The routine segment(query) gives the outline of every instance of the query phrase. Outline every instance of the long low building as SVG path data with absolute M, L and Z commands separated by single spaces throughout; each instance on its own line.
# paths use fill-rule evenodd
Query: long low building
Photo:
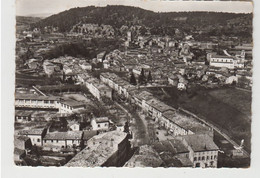
M 36 108 L 41 108 L 58 109 L 59 107 L 59 102 L 58 104 L 59 98 L 60 97 L 50 96 L 41 96 L 37 95 L 21 94 L 17 93 L 15 97 L 15 107 L 19 107 Z
M 130 149 L 130 143 L 128 139 L 128 135 L 126 133 L 118 131 L 110 131 L 112 132 L 108 132 L 97 135 L 88 140 L 86 148 L 84 149 L 80 152 L 68 162 L 65 166 L 72 167 L 97 167 L 120 166 L 124 165 L 128 156 Z
M 64 98 L 53 96 L 44 96 L 36 95 L 20 94 L 16 94 L 15 99 L 15 107 L 20 108 L 28 108 L 47 109 L 55 109 L 59 111 L 59 113 L 72 113 L 85 108 L 85 104 L 79 101 L 73 100 L 68 98 Z

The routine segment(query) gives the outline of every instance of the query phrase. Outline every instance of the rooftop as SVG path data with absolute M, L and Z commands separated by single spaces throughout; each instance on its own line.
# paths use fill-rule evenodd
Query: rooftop
M 118 149 L 118 144 L 122 142 L 127 136 L 127 134 L 123 132 L 119 131 L 110 131 L 112 132 L 108 132 L 97 135 L 88 140 L 87 145 L 92 145 L 87 147 L 80 152 L 67 163 L 66 166 L 73 167 L 91 167 L 102 166 Z
M 95 118 L 96 122 L 99 123 L 108 122 L 109 121 L 108 117 L 98 117 L 100 118 Z
M 209 135 L 205 134 L 196 134 L 192 135 L 188 135 L 182 136 L 180 137 L 183 138 L 193 150 L 193 151 L 197 152 L 204 151 L 218 150 L 219 149 L 217 145 L 215 144 L 213 140 Z
M 26 130 L 22 130 L 17 133 L 20 135 L 42 135 L 45 129 L 46 128 L 42 128 L 40 129 L 34 129 Z
M 162 165 L 163 163 L 159 155 L 151 146 L 147 145 L 142 145 L 144 146 L 140 146 L 139 148 L 132 157 L 124 166 L 125 167 L 158 167 Z
M 59 100 L 59 97 L 53 96 L 44 96 L 38 95 L 26 94 L 16 93 L 15 95 L 15 99 L 23 99 L 38 100 Z
M 70 131 L 66 132 L 51 132 L 46 134 L 44 138 L 44 140 L 69 140 L 67 139 L 72 140 L 78 140 L 82 138 L 83 132 L 81 131 Z
M 95 130 L 92 130 L 88 131 L 83 131 L 83 140 L 88 140 L 94 136 L 98 134 L 99 133 Z

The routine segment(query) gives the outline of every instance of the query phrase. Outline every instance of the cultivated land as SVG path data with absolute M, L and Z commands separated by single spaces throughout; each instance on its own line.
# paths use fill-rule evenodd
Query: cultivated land
M 251 94 L 247 92 L 235 89 L 236 88 L 215 89 L 211 90 L 203 89 L 194 89 L 189 92 L 183 92 L 179 91 L 175 88 L 169 87 L 162 89 L 154 88 L 150 88 L 151 92 L 160 99 L 165 101 L 168 104 L 175 107 L 181 107 L 212 123 L 216 126 L 221 130 L 226 133 L 234 140 L 238 143 L 240 143 L 241 139 L 245 139 L 245 149 L 250 152 L 251 138 L 251 121 L 250 117 L 251 109 Z

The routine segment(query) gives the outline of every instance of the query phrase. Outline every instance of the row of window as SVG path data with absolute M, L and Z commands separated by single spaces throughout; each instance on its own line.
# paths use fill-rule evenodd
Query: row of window
M 212 156 L 207 156 L 197 157 L 199 158 L 195 157 L 194 156 L 194 161 L 198 161 L 197 160 L 199 161 L 202 160 L 213 160 L 213 157 L 215 160 L 217 158 L 216 154 L 214 157 Z
M 52 100 L 20 100 L 19 98 L 18 102 L 21 103 L 37 103 L 35 102 L 39 103 L 43 103 L 42 102 L 45 104 L 50 104 L 48 103 L 52 104 L 55 102 Z
M 229 59 L 212 59 L 213 62 L 233 62 L 233 60 Z
M 50 140 L 52 144 L 54 141 L 56 141 L 56 143 L 59 143 L 59 140 L 54 140 Z M 44 140 L 44 143 L 47 143 L 47 140 Z M 72 142 L 73 144 L 75 140 L 71 140 Z M 64 141 L 63 139 L 62 141 Z

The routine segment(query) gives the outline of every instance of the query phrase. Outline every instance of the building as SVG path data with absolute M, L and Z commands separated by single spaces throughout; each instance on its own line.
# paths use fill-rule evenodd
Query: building
M 203 168 L 212 167 L 216 168 L 217 166 L 218 154 L 219 149 L 217 145 L 213 142 L 213 138 L 206 134 L 193 134 L 195 135 L 190 135 L 180 136 L 178 139 L 182 141 L 183 144 L 187 147 L 190 152 L 190 160 L 192 161 L 193 165 L 193 167 L 201 167 Z
M 26 136 L 21 135 L 19 136 L 15 136 L 14 139 L 14 147 L 19 149 L 22 150 L 26 150 L 26 152 L 31 149 L 32 145 L 31 139 L 30 138 Z
M 159 155 L 151 146 L 147 145 L 143 145 L 138 148 L 138 149 L 130 159 L 131 160 L 128 160 L 124 166 L 125 167 L 155 167 L 159 167 L 163 165 L 163 162 Z
M 47 129 L 43 128 L 41 129 L 37 129 L 23 130 L 19 131 L 18 134 L 19 135 L 25 136 L 30 138 L 32 143 L 32 145 L 38 146 L 42 146 L 43 142 L 43 137 L 46 135 Z
M 80 129 L 80 123 L 79 123 L 75 121 L 72 121 L 68 123 L 68 126 L 70 130 L 75 131 L 79 131 Z
M 32 119 L 32 112 L 30 111 L 19 110 L 15 110 L 15 122 L 20 122 L 18 123 L 25 122 L 30 122 Z
M 59 113 L 71 113 L 75 112 L 79 110 L 85 109 L 86 105 L 83 103 L 75 100 L 64 98 L 60 100 Z
M 98 118 L 93 118 L 91 121 L 91 125 L 93 130 L 108 130 L 109 128 L 109 121 L 108 117 L 100 117 Z
M 70 148 L 75 148 L 79 146 L 80 146 L 82 140 L 83 132 L 81 131 L 69 131 L 67 132 L 51 132 L 47 133 L 43 139 L 43 147 L 46 149 L 50 149 L 54 151 L 57 151 L 61 149 Z
M 110 98 L 111 100 L 112 96 L 112 90 L 108 87 L 105 85 L 101 83 L 96 81 L 96 79 L 92 78 L 89 79 L 85 81 L 86 85 L 86 86 L 92 95 L 99 100 L 101 100 L 102 97 Z
M 172 140 L 167 140 L 154 143 L 153 145 L 153 149 L 159 154 L 165 165 L 163 166 L 170 167 L 192 167 L 193 165 L 192 161 L 190 160 L 191 156 L 189 149 L 179 140 L 177 139 L 170 139 Z
M 51 109 L 59 109 L 59 98 L 54 96 L 42 96 L 36 95 L 24 94 L 16 93 L 15 100 L 15 107 L 22 108 L 34 108 Z
M 126 133 L 118 131 L 110 131 L 112 132 L 108 132 L 97 135 L 88 140 L 86 148 L 84 149 L 80 152 L 68 162 L 65 166 L 72 167 L 99 167 L 99 166 L 103 167 L 114 166 L 118 167 L 119 166 L 123 166 L 127 160 L 130 149 L 130 143 L 128 139 L 128 135 Z

